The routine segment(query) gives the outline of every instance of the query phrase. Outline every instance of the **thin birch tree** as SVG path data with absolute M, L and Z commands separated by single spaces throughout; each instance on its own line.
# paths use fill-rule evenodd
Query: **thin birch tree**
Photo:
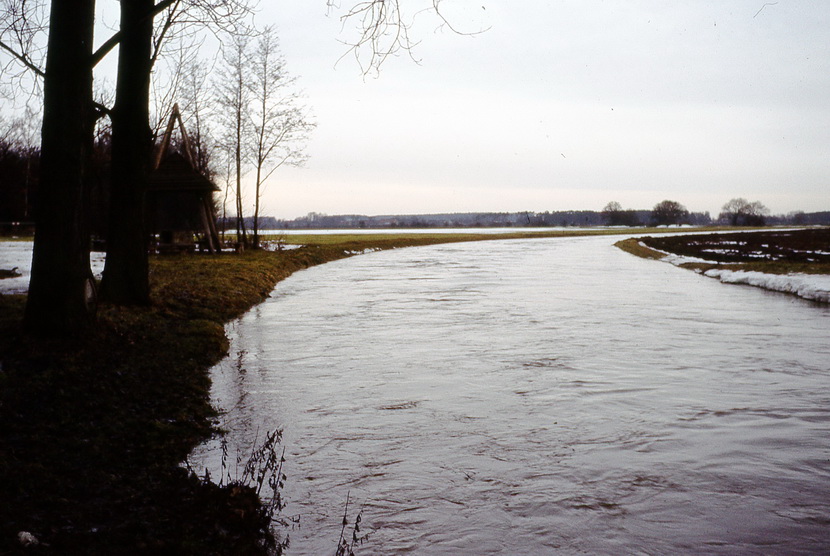
M 219 120 L 225 131 L 222 140 L 223 148 L 232 165 L 235 185 L 236 225 L 237 240 L 242 248 L 246 248 L 248 244 L 247 232 L 244 220 L 242 178 L 246 171 L 245 138 L 250 128 L 249 104 L 251 99 L 251 90 L 246 81 L 250 57 L 249 49 L 250 37 L 246 34 L 234 34 L 223 49 L 222 63 L 218 69 L 216 82 L 217 102 L 219 109 Z
M 294 90 L 296 79 L 288 74 L 284 57 L 280 54 L 278 38 L 274 27 L 268 26 L 260 33 L 251 61 L 251 103 L 252 141 L 251 158 L 255 170 L 253 226 L 253 248 L 260 248 L 259 225 L 260 203 L 266 182 L 276 170 L 285 165 L 300 166 L 308 159 L 303 148 L 310 132 L 316 125 L 308 119 L 307 111 L 300 103 L 300 94 Z

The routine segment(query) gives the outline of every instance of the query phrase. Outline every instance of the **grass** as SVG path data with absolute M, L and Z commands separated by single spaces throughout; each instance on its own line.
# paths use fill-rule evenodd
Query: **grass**
M 629 238 L 615 243 L 615 246 L 626 252 L 639 257 L 647 259 L 658 260 L 665 258 L 666 254 L 648 247 L 642 244 L 638 238 Z
M 522 231 L 518 227 L 516 231 L 493 233 L 445 233 L 424 231 L 424 232 L 403 233 L 392 230 L 385 232 L 373 232 L 369 234 L 344 233 L 322 234 L 310 232 L 306 234 L 268 234 L 261 236 L 264 241 L 278 241 L 288 245 L 322 245 L 343 246 L 356 243 L 363 245 L 369 243 L 382 248 L 386 243 L 396 247 L 434 244 L 441 243 L 492 240 L 527 239 L 596 236 L 664 233 L 671 230 L 681 234 L 687 231 L 699 232 L 704 231 L 721 231 L 729 228 L 713 226 L 709 227 L 668 229 L 664 228 L 573 228 L 564 230 L 558 229 L 547 231 Z

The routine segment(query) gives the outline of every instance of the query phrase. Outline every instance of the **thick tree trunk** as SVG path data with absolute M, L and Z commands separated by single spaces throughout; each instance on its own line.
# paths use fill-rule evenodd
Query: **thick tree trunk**
M 29 331 L 42 334 L 64 334 L 85 329 L 94 318 L 89 257 L 90 244 L 87 203 L 86 168 L 92 146 L 93 128 L 91 59 L 94 21 L 94 0 L 52 0 L 44 92 L 44 113 L 41 143 L 41 174 L 35 214 L 36 228 L 30 285 L 24 324 Z
M 152 134 L 149 124 L 149 83 L 151 67 L 152 18 L 148 16 L 154 9 L 154 0 L 121 0 L 121 29 L 123 34 L 119 49 L 118 73 L 115 104 L 112 114 L 112 183 L 109 230 L 107 240 L 107 256 L 102 285 L 102 296 L 108 301 L 119 304 L 149 304 L 148 240 L 145 226 L 145 193 L 150 169 L 152 150 Z

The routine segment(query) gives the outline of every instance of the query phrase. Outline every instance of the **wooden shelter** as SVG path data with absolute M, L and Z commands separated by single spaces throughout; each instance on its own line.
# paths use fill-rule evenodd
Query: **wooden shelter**
M 168 125 L 156 155 L 146 194 L 146 215 L 148 232 L 158 237 L 158 250 L 178 250 L 193 249 L 197 238 L 200 246 L 213 253 L 221 249 L 219 237 L 216 229 L 214 210 L 212 201 L 213 193 L 220 190 L 212 182 L 197 171 L 185 129 L 179 112 L 178 105 L 174 105 Z M 171 135 L 177 122 L 182 138 L 182 152 L 169 152 Z

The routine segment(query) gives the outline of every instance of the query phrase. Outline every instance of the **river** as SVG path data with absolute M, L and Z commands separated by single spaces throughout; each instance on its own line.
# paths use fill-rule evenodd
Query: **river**
M 830 544 L 830 308 L 784 294 L 722 283 L 664 263 L 639 259 L 613 247 L 614 238 L 495 240 L 370 253 L 299 272 L 278 285 L 270 299 L 227 327 L 232 341 L 230 357 L 213 369 L 215 401 L 228 412 L 223 419 L 233 454 L 272 427 L 284 428 L 287 515 L 300 517 L 299 525 L 289 529 L 291 554 L 334 554 L 347 495 L 350 519 L 362 510 L 361 532 L 371 535 L 357 554 L 693 554 L 828 553 Z M 190 462 L 217 471 L 218 441 L 199 448 Z

